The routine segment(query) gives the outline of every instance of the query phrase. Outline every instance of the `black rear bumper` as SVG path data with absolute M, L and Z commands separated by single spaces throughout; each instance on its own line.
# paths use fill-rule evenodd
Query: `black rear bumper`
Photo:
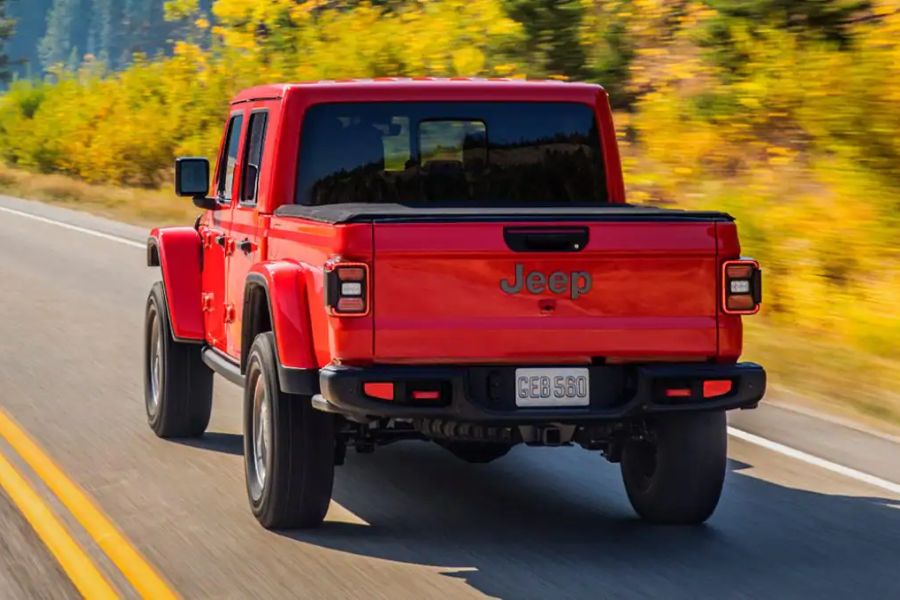
M 547 422 L 576 423 L 619 420 L 653 414 L 681 411 L 699 411 L 755 408 L 765 393 L 766 379 L 764 368 L 754 363 L 723 364 L 666 364 L 590 366 L 590 405 L 583 407 L 523 408 L 515 405 L 515 368 L 525 366 L 372 366 L 368 367 L 328 366 L 320 371 L 321 398 L 317 398 L 317 408 L 359 417 L 425 418 L 430 417 L 457 421 L 505 424 L 521 424 Z M 366 382 L 389 382 L 394 384 L 394 400 L 383 400 L 367 396 L 362 389 Z M 732 390 L 721 397 L 703 398 L 703 381 L 728 379 L 732 382 Z M 423 387 L 440 390 L 442 401 L 431 400 L 412 401 L 410 390 Z M 689 396 L 673 398 L 666 396 L 665 390 L 674 387 L 691 390 Z

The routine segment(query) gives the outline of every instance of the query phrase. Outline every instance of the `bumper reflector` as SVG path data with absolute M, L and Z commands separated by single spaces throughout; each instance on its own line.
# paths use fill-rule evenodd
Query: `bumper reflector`
M 415 400 L 440 400 L 440 391 L 424 390 L 413 390 L 412 393 L 412 398 Z
M 665 396 L 669 398 L 689 398 L 691 395 L 691 390 L 688 388 L 669 388 L 665 390 Z
M 703 398 L 713 398 L 725 395 L 731 392 L 733 385 L 731 380 L 705 380 L 703 386 Z
M 368 396 L 384 400 L 394 400 L 394 384 L 389 382 L 368 382 L 363 385 L 363 392 Z

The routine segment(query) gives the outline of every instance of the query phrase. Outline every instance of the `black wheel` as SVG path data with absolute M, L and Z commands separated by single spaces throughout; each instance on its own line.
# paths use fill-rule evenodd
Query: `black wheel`
M 719 501 L 726 469 L 727 443 L 726 419 L 723 411 L 668 415 L 650 422 L 648 440 L 633 440 L 626 443 L 622 453 L 621 468 L 628 497 L 635 511 L 644 519 L 651 522 L 670 524 L 696 524 L 704 522 L 712 515 Z
M 450 441 L 441 444 L 448 450 L 458 458 L 466 462 L 479 464 L 491 462 L 507 454 L 510 450 L 511 446 L 507 444 L 488 442 Z
M 334 416 L 314 410 L 309 397 L 287 394 L 280 391 L 277 376 L 276 352 L 273 333 L 267 332 L 257 336 L 250 350 L 247 367 L 244 394 L 244 455 L 247 489 L 252 511 L 259 522 L 268 529 L 283 528 L 310 528 L 320 525 L 327 511 L 332 491 L 335 454 Z
M 164 438 L 195 437 L 203 434 L 209 422 L 211 410 L 213 372 L 201 361 L 201 345 L 176 342 L 172 336 L 164 289 L 161 282 L 156 282 L 151 288 L 147 301 L 145 322 L 144 369 L 145 407 L 149 425 L 158 436 Z

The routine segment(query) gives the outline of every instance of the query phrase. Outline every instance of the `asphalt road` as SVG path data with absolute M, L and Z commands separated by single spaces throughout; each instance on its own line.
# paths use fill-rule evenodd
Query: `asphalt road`
M 141 334 L 145 297 L 158 273 L 147 268 L 140 248 L 3 211 L 4 206 L 143 242 L 146 231 L 50 207 L 0 198 L 0 405 L 96 503 L 179 594 L 189 598 L 429 598 L 494 596 L 503 598 L 900 597 L 900 495 L 738 438 L 731 438 L 729 471 L 720 508 L 706 526 L 695 528 L 652 527 L 637 521 L 627 502 L 617 467 L 584 450 L 515 448 L 506 458 L 485 466 L 466 465 L 433 445 L 413 442 L 382 448 L 372 455 L 349 454 L 347 464 L 337 470 L 333 507 L 324 528 L 310 532 L 267 532 L 257 525 L 246 504 L 241 457 L 240 395 L 236 387 L 217 377 L 214 414 L 207 435 L 188 444 L 157 439 L 145 424 L 141 385 Z M 895 440 L 879 438 L 775 407 L 736 415 L 731 425 L 813 456 L 900 483 L 900 453 Z M 6 495 L 0 489 L 0 598 L 77 597 L 77 592 Z M 0 441 L 0 452 L 16 465 L 65 523 L 104 573 L 127 597 L 135 594 L 105 555 L 8 445 Z

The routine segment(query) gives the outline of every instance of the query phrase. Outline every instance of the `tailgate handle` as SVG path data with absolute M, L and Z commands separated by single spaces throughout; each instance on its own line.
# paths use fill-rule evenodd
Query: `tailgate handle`
M 504 239 L 508 247 L 515 252 L 578 252 L 586 247 L 589 237 L 588 227 L 507 227 L 504 230 Z

